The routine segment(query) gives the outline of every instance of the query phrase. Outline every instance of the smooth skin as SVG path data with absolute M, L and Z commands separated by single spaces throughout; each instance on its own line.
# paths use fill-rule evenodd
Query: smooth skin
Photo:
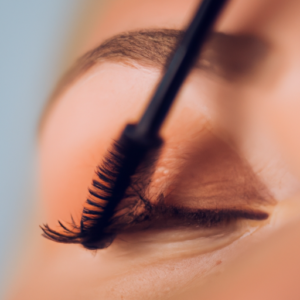
M 251 177 L 254 189 L 261 192 L 263 200 L 253 197 L 247 202 L 249 206 L 269 213 L 270 217 L 264 221 L 242 221 L 229 226 L 214 229 L 173 228 L 172 230 L 139 232 L 134 234 L 120 235 L 110 247 L 97 253 L 88 251 L 77 245 L 58 244 L 36 236 L 36 249 L 14 287 L 11 299 L 169 299 L 183 299 L 202 296 L 208 299 L 246 299 L 246 291 L 258 294 L 247 294 L 259 299 L 283 299 L 278 291 L 287 285 L 283 279 L 292 284 L 286 288 L 297 296 L 297 285 L 288 279 L 296 278 L 294 266 L 298 266 L 296 236 L 300 218 L 299 181 L 300 167 L 298 154 L 297 121 L 300 67 L 298 30 L 300 23 L 299 13 L 300 3 L 296 0 L 232 0 L 216 25 L 216 31 L 234 35 L 250 35 L 262 41 L 267 52 L 258 66 L 231 79 L 210 72 L 194 70 L 188 78 L 162 131 L 165 144 L 150 191 L 151 201 L 156 201 L 156 191 L 172 191 L 168 201 L 198 208 L 237 208 L 246 206 L 239 194 L 228 197 L 228 201 L 222 201 L 229 186 L 239 185 L 238 177 L 244 179 L 246 189 Z M 39 140 L 40 162 L 40 187 L 41 211 L 38 222 L 47 223 L 55 228 L 58 220 L 69 222 L 71 214 L 79 220 L 95 168 L 102 159 L 106 151 L 127 122 L 138 119 L 161 75 L 161 70 L 153 67 L 129 66 L 121 63 L 105 62 L 94 67 L 70 86 L 57 100 L 46 118 Z M 89 50 L 105 39 L 123 31 L 152 28 L 164 28 L 181 29 L 189 19 L 198 1 L 167 0 L 153 1 L 121 0 L 114 3 L 104 19 L 95 29 L 85 47 Z M 215 155 L 203 169 L 203 161 L 197 155 L 208 140 Z M 197 200 L 212 190 L 217 192 L 222 189 L 220 196 L 215 202 Z M 199 184 L 205 180 L 224 182 L 225 177 L 229 180 L 225 185 L 214 185 L 210 191 Z M 234 166 L 235 173 L 228 172 L 228 166 Z

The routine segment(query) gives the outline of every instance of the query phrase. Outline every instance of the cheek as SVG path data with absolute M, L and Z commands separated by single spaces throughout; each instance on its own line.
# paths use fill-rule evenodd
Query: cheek
M 222 263 L 221 255 L 214 255 L 206 256 L 189 259 L 174 261 L 167 263 L 154 264 L 143 269 L 128 273 L 124 276 L 117 276 L 107 281 L 102 285 L 94 289 L 95 295 L 96 295 L 95 299 L 138 299 L 165 299 L 181 292 L 188 288 L 192 281 L 196 280 L 200 283 L 199 278 L 215 267 L 220 267 Z
M 92 253 L 78 247 L 58 245 L 56 254 L 52 260 L 47 257 L 47 265 L 43 272 L 27 283 L 29 287 L 33 289 L 32 294 L 40 297 L 36 299 L 45 299 L 45 290 L 49 299 L 60 299 L 64 294 L 66 299 L 88 299 L 92 300 L 101 299 L 121 299 L 125 300 L 140 299 L 165 299 L 173 294 L 177 294 L 185 290 L 192 283 L 196 281 L 199 285 L 209 272 L 222 270 L 224 263 L 233 257 L 246 246 L 247 237 L 242 243 L 238 241 L 222 249 L 206 254 L 173 259 L 157 260 L 156 256 L 148 252 L 142 255 L 133 248 L 131 257 L 119 250 L 116 242 L 108 249 Z M 156 249 L 160 256 L 164 256 L 164 250 Z M 41 264 L 45 266 L 45 259 Z

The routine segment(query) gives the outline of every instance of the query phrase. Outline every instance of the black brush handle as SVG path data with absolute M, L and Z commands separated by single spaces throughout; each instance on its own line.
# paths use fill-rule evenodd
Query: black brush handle
M 151 149 L 158 148 L 162 144 L 162 140 L 158 137 L 158 132 L 178 91 L 189 72 L 198 54 L 213 23 L 226 0 L 204 0 L 197 11 L 193 20 L 185 33 L 181 42 L 176 50 L 168 68 L 151 101 L 143 116 L 137 125 L 127 125 L 118 142 L 120 148 L 118 152 L 122 153 L 122 157 L 119 163 L 121 169 L 114 183 L 112 190 L 111 201 L 108 201 L 105 207 L 102 218 L 98 221 L 97 225 L 91 229 L 96 234 L 90 233 L 87 240 L 82 243 L 86 248 L 91 249 L 101 234 L 102 236 L 102 241 L 105 240 L 105 229 L 109 224 L 116 207 L 123 198 L 127 189 L 130 185 L 131 181 L 131 177 L 143 160 L 145 156 Z M 90 238 L 91 235 L 95 238 Z
M 226 1 L 227 0 L 204 0 L 199 7 L 191 23 L 185 33 L 181 42 L 175 52 L 167 70 L 154 95 L 149 105 L 136 128 L 140 136 L 152 136 L 157 135 L 160 128 L 176 95 L 194 63 L 212 25 Z
M 127 189 L 130 185 L 131 181 L 131 177 L 136 171 L 139 165 L 140 165 L 144 158 L 150 150 L 160 148 L 163 142 L 161 138 L 157 137 L 149 137 L 145 138 L 142 136 L 140 136 L 136 130 L 136 125 L 128 124 L 122 134 L 118 142 L 120 148 L 118 152 L 122 154 L 123 157 L 121 163 L 122 167 L 122 171 L 118 175 L 115 181 L 115 187 L 111 196 L 113 199 L 117 199 L 121 200 L 124 196 Z M 107 223 L 114 213 L 117 203 L 109 200 L 105 208 L 105 213 L 101 221 L 104 224 L 108 224 Z M 100 225 L 99 228 L 104 227 Z
M 132 176 L 151 149 L 159 149 L 163 141 L 158 137 L 152 137 L 154 138 L 147 137 L 146 139 L 141 136 L 137 135 L 136 125 L 128 124 L 116 144 L 119 160 L 115 163 L 122 168 L 122 169 L 114 180 L 114 186 L 111 186 L 112 192 L 110 196 L 111 201 L 107 201 L 102 217 L 98 220 L 96 225 L 88 229 L 88 233 L 82 243 L 86 248 L 91 249 L 105 248 L 113 241 L 114 236 L 106 233 L 106 229 L 110 224 L 111 218 L 114 214 L 117 206 L 124 197 L 127 189 L 130 185 Z M 82 222 L 81 226 L 81 230 L 84 230 L 84 225 Z M 98 239 L 100 235 L 102 239 Z
M 127 125 L 120 138 L 119 143 L 122 147 L 121 152 L 123 153 L 122 170 L 116 180 L 113 198 L 117 201 L 110 201 L 105 208 L 105 214 L 101 222 L 106 225 L 113 213 L 114 209 L 124 196 L 126 190 L 130 184 L 130 179 L 150 149 L 157 148 L 162 144 L 162 140 L 158 137 L 158 132 L 176 95 L 193 64 L 206 37 L 209 30 L 226 0 L 204 0 L 197 11 L 195 16 L 183 37 L 182 41 L 175 52 L 170 64 L 149 105 L 140 121 L 137 125 Z

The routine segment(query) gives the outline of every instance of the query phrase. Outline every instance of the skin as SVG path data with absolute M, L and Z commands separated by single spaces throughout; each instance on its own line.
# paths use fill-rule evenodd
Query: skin
M 149 192 L 151 201 L 157 201 L 157 192 L 164 191 L 168 196 L 165 201 L 195 208 L 255 208 L 269 213 L 270 217 L 263 221 L 243 220 L 232 225 L 210 229 L 178 228 L 140 232 L 120 235 L 109 248 L 94 253 L 75 245 L 59 244 L 40 238 L 35 253 L 16 287 L 11 299 L 164 299 L 175 297 L 179 299 L 201 295 L 216 299 L 225 296 L 229 299 L 245 299 L 246 291 L 253 291 L 253 285 L 268 277 L 272 283 L 282 280 L 271 267 L 276 262 L 287 278 L 291 278 L 298 263 L 297 256 L 296 228 L 299 228 L 300 204 L 298 198 L 300 169 L 297 132 L 298 90 L 300 42 L 296 39 L 300 22 L 298 16 L 300 3 L 296 0 L 270 0 L 258 1 L 232 0 L 216 24 L 215 30 L 235 35 L 250 34 L 262 40 L 268 50 L 257 68 L 230 80 L 217 74 L 194 70 L 185 84 L 161 132 L 165 142 Z M 110 62 L 105 62 L 94 67 L 74 83 L 59 97 L 49 113 L 39 140 L 40 162 L 41 223 L 47 223 L 55 228 L 57 220 L 70 221 L 70 214 L 79 220 L 95 168 L 101 161 L 113 139 L 117 139 L 125 123 L 138 120 L 161 74 L 161 70 L 149 67 L 133 66 Z M 91 49 L 104 39 L 123 31 L 145 28 L 183 28 L 198 1 L 147 1 L 123 0 L 115 2 L 86 45 Z M 222 201 L 229 187 L 239 185 L 238 178 L 243 178 L 262 198 L 253 196 L 246 204 L 237 192 Z M 226 184 L 213 186 L 212 191 L 221 191 L 219 201 L 197 200 L 211 191 L 198 184 L 208 179 L 222 182 L 226 179 Z M 261 294 L 254 297 L 281 296 L 276 291 L 278 284 L 260 285 Z M 209 153 L 215 153 L 209 160 L 199 154 L 210 140 Z M 289 291 L 297 293 L 292 281 Z M 237 278 L 243 287 L 237 289 Z M 234 166 L 232 174 L 228 166 Z

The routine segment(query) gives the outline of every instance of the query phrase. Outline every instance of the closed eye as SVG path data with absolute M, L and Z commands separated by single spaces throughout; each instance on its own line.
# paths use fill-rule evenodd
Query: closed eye
M 110 201 L 110 194 L 113 188 L 114 180 L 118 173 L 118 147 L 113 148 L 97 171 L 97 180 L 94 180 L 82 215 L 80 225 L 76 225 L 74 219 L 69 227 L 59 223 L 62 231 L 52 230 L 47 224 L 42 227 L 45 237 L 58 242 L 67 243 L 79 243 L 90 249 L 100 249 L 108 247 L 117 235 L 123 232 L 133 232 L 153 229 L 158 230 L 181 228 L 224 228 L 235 221 L 243 219 L 250 220 L 266 220 L 270 214 L 260 208 L 262 204 L 271 204 L 265 191 L 250 169 L 228 145 L 210 134 L 205 134 L 201 139 L 200 149 L 195 148 L 195 156 L 190 153 L 186 162 L 181 168 L 179 175 L 169 178 L 176 185 L 169 192 L 165 191 L 160 192 L 154 200 L 149 197 L 153 179 L 160 168 L 156 166 L 164 162 L 164 157 L 168 154 L 162 154 L 160 158 L 149 156 L 132 179 L 132 183 L 126 193 L 125 197 L 118 207 L 108 226 L 102 230 L 105 234 L 99 235 L 99 228 L 106 204 Z M 230 167 L 234 172 L 230 174 Z

